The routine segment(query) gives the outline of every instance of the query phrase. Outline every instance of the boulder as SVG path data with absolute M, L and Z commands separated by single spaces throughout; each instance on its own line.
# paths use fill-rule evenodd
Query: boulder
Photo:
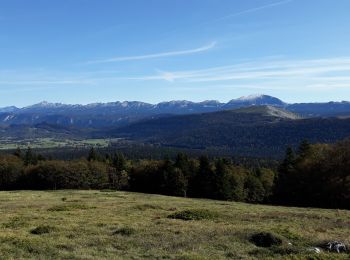
M 331 242 L 327 242 L 324 246 L 324 249 L 330 252 L 334 252 L 339 253 L 347 252 L 347 250 L 346 246 L 343 242 L 335 241 L 329 241 Z
M 278 246 L 282 244 L 282 239 L 279 237 L 271 233 L 265 232 L 260 232 L 262 233 L 257 233 L 251 236 L 250 241 L 251 242 L 257 246 L 261 247 L 265 247 Z

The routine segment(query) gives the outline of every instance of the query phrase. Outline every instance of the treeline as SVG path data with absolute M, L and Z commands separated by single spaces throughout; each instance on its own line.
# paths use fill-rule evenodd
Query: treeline
M 120 153 L 102 155 L 92 148 L 86 158 L 68 161 L 58 160 L 47 160 L 42 156 L 36 154 L 29 148 L 23 152 L 19 149 L 12 155 L 4 155 L 0 157 L 0 190 L 25 189 L 113 189 L 189 197 L 196 197 L 253 202 L 268 202 L 271 197 L 275 174 L 272 170 L 265 168 L 249 169 L 235 165 L 230 161 L 222 158 L 211 160 L 204 156 L 197 159 L 190 159 L 184 153 L 179 153 L 174 160 L 167 159 L 161 160 L 128 160 Z
M 221 158 L 213 159 L 203 156 L 199 158 L 189 158 L 186 154 L 180 153 L 173 159 L 166 158 L 162 160 L 128 160 L 120 153 L 102 155 L 92 148 L 86 157 L 78 160 L 50 160 L 34 153 L 29 147 L 26 151 L 17 150 L 13 155 L 0 155 L 0 190 L 27 189 L 114 189 L 188 197 L 208 198 L 223 200 L 230 200 L 255 203 L 266 203 L 299 206 L 309 206 L 333 208 L 350 208 L 350 141 L 347 140 L 334 145 L 319 144 L 311 145 L 307 142 L 303 142 L 297 151 L 288 148 L 285 159 L 281 162 L 278 169 L 255 167 L 240 166 L 228 159 Z
M 311 145 L 307 142 L 303 142 L 299 147 L 297 153 L 288 147 L 285 158 L 280 165 L 278 172 L 278 178 L 274 190 L 274 202 L 280 204 L 298 206 L 307 206 L 333 208 L 343 208 L 350 209 L 350 139 L 332 145 L 322 144 Z
M 211 160 L 215 158 L 229 158 L 235 164 L 244 166 L 250 168 L 258 167 L 273 168 L 277 168 L 279 161 L 275 159 L 259 157 L 239 156 L 233 155 L 228 149 L 210 148 L 203 150 L 196 150 L 190 149 L 169 147 L 147 144 L 139 144 L 121 145 L 111 145 L 107 147 L 95 147 L 96 152 L 102 155 L 112 155 L 117 151 L 122 154 L 127 158 L 134 161 L 143 159 L 148 160 L 161 160 L 168 157 L 174 161 L 178 153 L 183 153 L 192 158 L 198 158 L 204 155 L 208 157 Z M 33 148 L 31 152 L 38 154 L 43 158 L 50 160 L 62 160 L 67 161 L 79 159 L 86 157 L 91 147 L 57 147 L 55 148 Z M 17 149 L 13 149 L 11 150 L 0 150 L 0 156 L 8 154 L 13 154 Z M 21 152 L 25 154 L 26 150 L 25 149 Z M 279 158 L 283 158 L 283 153 Z

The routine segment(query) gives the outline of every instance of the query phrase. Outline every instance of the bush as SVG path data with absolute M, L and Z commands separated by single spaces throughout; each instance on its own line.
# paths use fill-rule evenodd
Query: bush
M 187 210 L 176 212 L 168 216 L 168 218 L 186 220 L 184 221 L 195 220 L 212 219 L 216 217 L 218 215 L 215 213 L 207 210 L 199 209 L 195 209 L 191 210 Z
M 272 233 L 266 232 L 260 232 L 262 233 L 257 233 L 251 236 L 250 241 L 251 242 L 257 246 L 260 247 L 267 247 L 278 246 L 282 244 L 282 239 L 278 236 Z
M 50 233 L 55 230 L 55 228 L 50 226 L 40 225 L 42 226 L 39 226 L 31 230 L 30 233 L 33 234 L 37 235 L 46 234 Z
M 131 227 L 124 227 L 122 228 L 121 228 L 115 231 L 113 234 L 116 235 L 129 236 L 135 233 L 136 232 L 135 229 L 134 229 Z

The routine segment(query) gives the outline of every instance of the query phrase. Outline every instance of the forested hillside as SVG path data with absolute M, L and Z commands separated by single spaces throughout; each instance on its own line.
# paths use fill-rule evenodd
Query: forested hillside
M 167 146 L 201 149 L 213 147 L 224 147 L 230 150 L 232 154 L 246 156 L 275 157 L 281 157 L 285 149 L 289 146 L 296 147 L 302 140 L 307 139 L 313 143 L 319 142 L 326 143 L 332 143 L 350 136 L 350 119 L 328 118 L 315 118 L 303 119 L 287 111 L 267 106 L 249 108 L 210 113 L 168 117 L 151 120 L 147 120 L 124 127 L 116 129 L 107 134 L 117 137 L 122 137 L 140 141 L 154 143 Z

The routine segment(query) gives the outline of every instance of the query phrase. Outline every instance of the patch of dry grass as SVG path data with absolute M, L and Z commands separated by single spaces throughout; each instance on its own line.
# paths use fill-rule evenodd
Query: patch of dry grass
M 317 245 L 324 240 L 341 240 L 350 245 L 350 211 L 340 210 L 309 209 L 267 206 L 199 199 L 189 199 L 125 192 L 73 191 L 69 190 L 52 192 L 36 191 L 0 192 L 0 209 L 1 213 L 0 224 L 0 259 L 28 258 L 37 259 L 59 258 L 64 259 L 158 259 L 162 258 L 169 259 L 309 259 L 349 259 L 350 255 L 323 254 L 315 255 L 305 250 L 307 247 Z M 249 241 L 252 234 L 258 232 L 272 232 L 282 237 L 285 243 L 279 248 L 259 248 Z M 195 212 L 199 210 L 207 210 L 204 212 L 215 212 L 215 218 L 203 218 L 187 221 L 167 217 L 180 212 Z M 39 227 L 50 227 L 50 232 L 45 232 L 41 235 L 32 234 L 31 231 Z M 290 241 L 294 246 L 287 246 Z

